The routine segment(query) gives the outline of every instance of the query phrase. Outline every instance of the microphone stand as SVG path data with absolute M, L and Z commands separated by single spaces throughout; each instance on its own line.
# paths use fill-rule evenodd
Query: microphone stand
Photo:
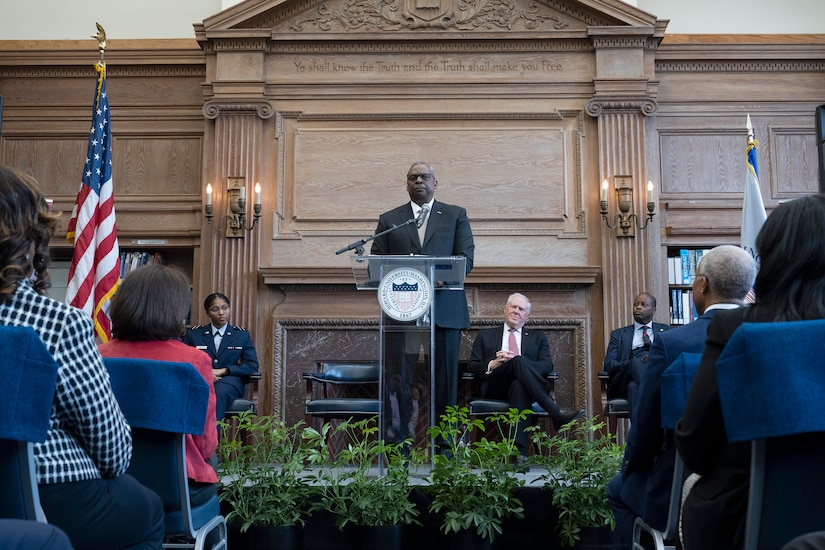
M 351 250 L 355 249 L 358 256 L 363 256 L 364 252 L 364 245 L 378 237 L 379 237 L 411 224 L 417 224 L 417 218 L 411 218 L 404 223 L 397 225 L 393 225 L 389 228 L 372 236 L 363 238 L 335 252 L 336 256 Z

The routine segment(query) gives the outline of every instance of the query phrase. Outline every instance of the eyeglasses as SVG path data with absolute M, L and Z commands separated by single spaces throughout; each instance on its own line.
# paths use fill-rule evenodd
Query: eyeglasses
M 418 180 L 418 178 L 421 178 L 424 182 L 432 180 L 434 175 L 427 173 L 423 174 L 408 174 L 407 177 L 407 181 L 410 182 L 414 182 Z

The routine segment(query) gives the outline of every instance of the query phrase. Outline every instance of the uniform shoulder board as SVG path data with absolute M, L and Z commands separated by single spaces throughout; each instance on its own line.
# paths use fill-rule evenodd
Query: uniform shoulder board
M 203 328 L 207 325 L 195 325 L 191 327 L 190 330 L 198 330 Z
M 235 329 L 239 331 L 242 331 L 247 332 L 249 331 L 245 328 L 241 326 L 234 326 Z

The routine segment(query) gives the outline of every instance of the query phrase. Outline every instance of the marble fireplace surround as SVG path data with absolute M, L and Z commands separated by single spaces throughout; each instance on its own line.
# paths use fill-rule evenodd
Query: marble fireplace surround
M 272 412 L 281 415 L 290 424 L 304 419 L 305 386 L 301 373 L 313 370 L 317 360 L 327 359 L 350 360 L 378 359 L 379 329 L 377 319 L 348 318 L 281 318 L 274 321 L 274 359 L 270 389 L 273 400 Z M 564 407 L 586 407 L 588 402 L 587 345 L 588 321 L 586 317 L 572 318 L 554 318 L 532 317 L 527 325 L 533 330 L 546 331 L 549 340 L 555 369 L 560 375 L 556 385 L 556 400 Z M 474 336 L 477 330 L 501 324 L 501 318 L 472 318 L 472 326 L 463 332 L 460 360 L 469 361 Z

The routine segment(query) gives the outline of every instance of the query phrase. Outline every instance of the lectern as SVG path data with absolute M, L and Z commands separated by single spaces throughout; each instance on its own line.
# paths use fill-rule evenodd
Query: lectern
M 434 398 L 434 343 L 435 293 L 463 291 L 466 265 L 466 258 L 459 256 L 440 257 L 408 255 L 358 255 L 350 258 L 357 289 L 377 292 L 379 307 L 380 376 L 379 381 L 379 424 L 380 436 L 387 441 L 398 442 L 415 436 L 418 426 L 431 426 L 437 421 Z M 425 441 L 425 445 L 432 452 L 433 441 Z M 424 368 L 418 368 L 422 354 Z

